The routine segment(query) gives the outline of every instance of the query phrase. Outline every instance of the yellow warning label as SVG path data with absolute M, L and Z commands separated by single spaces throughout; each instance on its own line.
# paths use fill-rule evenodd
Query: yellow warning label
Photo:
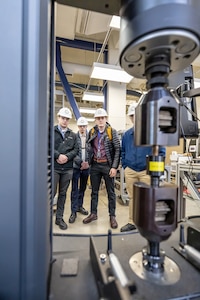
M 149 164 L 149 171 L 154 172 L 163 172 L 164 170 L 164 162 L 150 161 Z

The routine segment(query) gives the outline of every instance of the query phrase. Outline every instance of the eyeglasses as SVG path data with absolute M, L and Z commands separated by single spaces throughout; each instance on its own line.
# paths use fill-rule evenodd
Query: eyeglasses
M 77 127 L 81 127 L 85 128 L 87 126 L 85 125 L 80 125 Z

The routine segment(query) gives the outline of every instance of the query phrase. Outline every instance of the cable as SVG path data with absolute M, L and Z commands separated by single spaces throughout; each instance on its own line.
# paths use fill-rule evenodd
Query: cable
M 100 59 L 102 54 L 103 54 L 103 53 L 105 49 L 109 38 L 111 33 L 112 29 L 110 26 L 107 32 L 103 43 L 101 48 L 97 59 L 96 62 L 99 62 Z M 88 91 L 91 83 L 91 77 L 89 80 L 86 88 L 85 91 L 86 92 Z M 103 90 L 104 89 L 100 90 L 103 91 Z
M 181 105 L 185 107 L 195 119 L 196 120 L 200 121 L 200 119 L 198 118 L 196 113 L 194 112 L 189 108 L 188 107 L 183 101 L 182 99 L 177 92 L 177 90 L 181 85 L 175 90 L 173 90 L 173 91 L 175 95 L 178 99 Z

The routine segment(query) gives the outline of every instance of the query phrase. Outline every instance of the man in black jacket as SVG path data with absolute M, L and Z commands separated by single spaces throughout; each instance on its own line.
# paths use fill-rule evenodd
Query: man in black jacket
M 63 216 L 66 198 L 66 193 L 73 175 L 73 161 L 74 157 L 78 154 L 79 147 L 76 134 L 72 130 L 68 128 L 69 121 L 72 117 L 71 111 L 67 108 L 61 108 L 58 113 L 58 124 L 54 128 L 54 197 L 58 191 L 57 207 L 55 224 L 59 226 L 63 230 L 67 229 L 67 225 L 63 219 Z
M 114 229 L 118 227 L 115 214 L 116 204 L 116 196 L 114 186 L 114 179 L 116 175 L 120 160 L 120 143 L 118 135 L 116 130 L 111 127 L 107 122 L 107 113 L 104 109 L 100 108 L 96 110 L 94 117 L 95 117 L 96 126 L 91 129 L 89 133 L 89 142 L 91 146 L 90 157 L 91 164 L 90 177 L 92 189 L 91 198 L 91 211 L 90 215 L 83 220 L 84 225 L 98 219 L 97 215 L 98 197 L 99 189 L 102 177 L 104 178 L 105 183 L 108 196 L 108 207 L 110 219 L 110 226 Z

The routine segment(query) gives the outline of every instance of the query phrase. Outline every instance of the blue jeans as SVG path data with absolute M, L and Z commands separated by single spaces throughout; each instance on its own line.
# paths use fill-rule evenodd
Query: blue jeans
M 58 195 L 57 206 L 56 215 L 56 219 L 62 219 L 63 217 L 64 210 L 66 198 L 66 193 L 70 183 L 71 178 L 72 180 L 73 169 L 71 169 L 67 171 L 63 173 L 64 172 L 61 172 L 54 170 L 54 198 L 57 192 L 57 187 L 58 189 Z
M 108 198 L 108 207 L 109 215 L 111 216 L 115 216 L 116 202 L 116 196 L 114 188 L 114 178 L 109 176 L 110 166 L 106 163 L 99 163 L 93 162 L 92 167 L 91 165 L 90 177 L 92 189 L 91 198 L 91 213 L 97 214 L 98 199 L 99 189 L 102 177 L 103 177 L 105 182 Z
M 74 168 L 73 171 L 72 185 L 71 196 L 71 212 L 75 214 L 78 209 L 79 208 L 83 206 L 83 200 L 85 192 L 87 185 L 88 178 L 90 170 L 89 168 L 84 170 L 82 170 Z

